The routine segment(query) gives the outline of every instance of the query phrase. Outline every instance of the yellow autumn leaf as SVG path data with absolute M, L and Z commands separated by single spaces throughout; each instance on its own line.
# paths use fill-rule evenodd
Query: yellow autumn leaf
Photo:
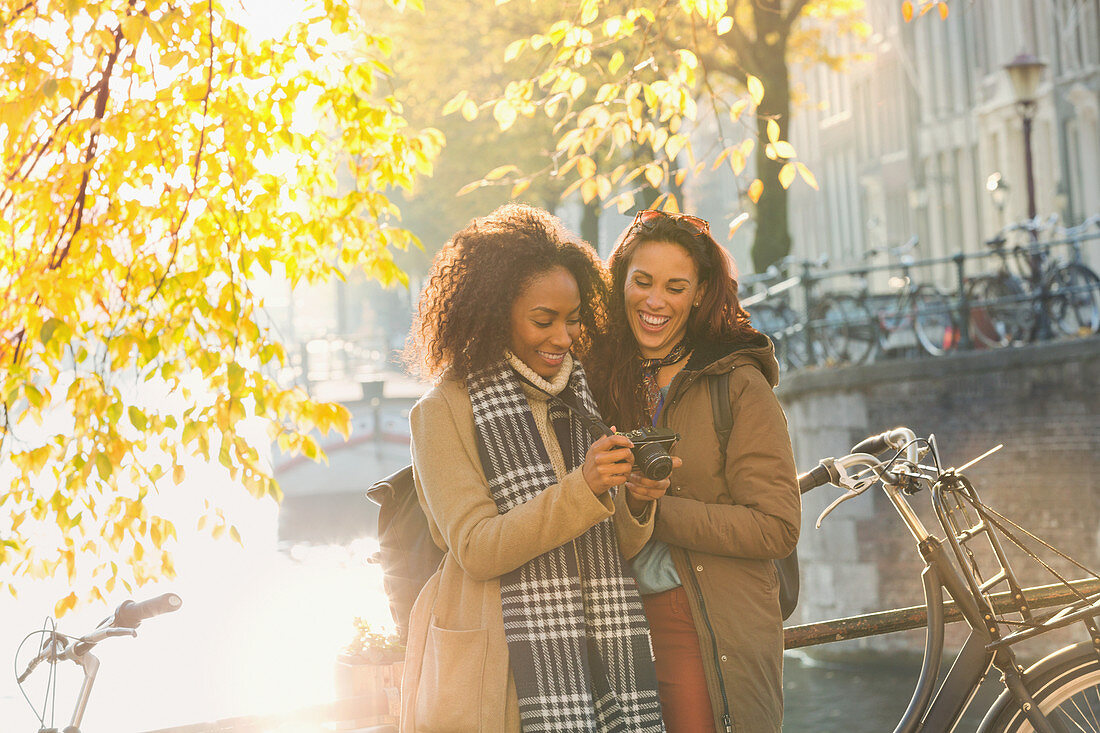
M 597 195 L 600 199 L 604 199 L 609 196 L 612 190 L 612 182 L 605 176 L 596 176 L 597 188 L 598 186 Z
M 460 109 L 467 98 L 467 92 L 463 90 L 450 99 L 444 106 L 441 113 L 445 116 L 451 114 Z
M 903 19 L 908 23 L 913 19 L 914 13 L 914 8 L 911 0 L 904 0 L 901 7 Z
M 474 181 L 467 184 L 462 187 L 457 191 L 456 196 L 459 197 L 463 196 L 485 185 L 483 181 L 477 180 L 479 181 Z
M 505 99 L 497 102 L 494 106 L 493 115 L 501 130 L 506 131 L 513 125 L 517 117 L 517 113 L 514 107 L 509 100 Z
M 599 7 L 597 0 L 582 0 L 581 7 L 581 25 L 587 25 L 595 21 L 598 16 Z
M 624 62 L 624 53 L 620 50 L 616 50 L 608 64 L 609 73 L 614 74 L 621 68 Z
M 512 172 L 518 172 L 518 167 L 512 164 L 508 164 L 506 165 L 498 166 L 485 175 L 485 179 L 490 181 L 497 180 Z
M 806 183 L 816 190 L 819 189 L 818 183 L 814 175 L 807 166 L 800 162 L 796 162 L 795 165 L 800 175 Z
M 518 197 L 530 187 L 531 183 L 531 179 L 524 179 L 514 184 L 510 192 L 510 198 L 514 199 Z
M 597 168 L 595 161 L 589 155 L 581 155 L 576 160 L 576 165 L 578 173 L 582 178 L 589 178 L 596 174 Z
M 739 149 L 732 149 L 729 156 L 730 165 L 731 169 L 735 175 L 739 175 L 743 172 L 747 165 L 747 156 Z
M 758 202 L 763 192 L 763 182 L 759 179 L 754 179 L 749 186 L 748 193 L 750 199 L 754 204 Z
M 759 106 L 763 99 L 765 92 L 764 86 L 758 77 L 748 73 L 746 83 L 752 102 L 754 106 Z
M 653 188 L 659 188 L 664 179 L 664 173 L 661 167 L 655 164 L 650 164 L 645 167 L 645 178 Z
M 777 156 L 781 158 L 791 158 L 797 156 L 794 147 L 787 141 L 778 141 L 774 143 L 774 148 Z
M 516 58 L 526 45 L 528 39 L 519 39 L 509 44 L 504 53 L 504 60 L 507 62 Z
M 941 20 L 946 20 L 949 14 L 949 8 L 947 3 L 942 1 L 938 3 L 938 7 L 939 13 Z
M 464 119 L 468 121 L 472 121 L 478 117 L 478 105 L 472 100 L 466 98 L 461 107 L 461 113 Z
M 718 35 L 723 35 L 727 33 L 732 29 L 734 22 L 733 17 L 726 15 L 728 16 L 722 16 L 719 20 L 716 27 L 716 31 Z
M 796 169 L 794 163 L 788 162 L 782 166 L 778 175 L 778 179 L 783 188 L 787 189 L 796 177 Z
M 773 119 L 768 119 L 766 126 L 766 133 L 769 141 L 773 143 L 777 142 L 779 139 L 780 131 L 780 127 L 777 121 Z
M 595 179 L 589 179 L 582 182 L 581 189 L 582 199 L 586 204 L 588 203 L 598 196 L 598 185 Z

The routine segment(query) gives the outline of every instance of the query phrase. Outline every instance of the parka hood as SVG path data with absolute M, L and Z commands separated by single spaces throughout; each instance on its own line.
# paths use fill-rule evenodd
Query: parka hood
M 751 365 L 758 369 L 773 388 L 778 384 L 779 368 L 773 344 L 765 334 L 759 334 L 748 341 L 734 342 L 707 342 L 696 344 L 684 370 L 701 374 L 716 374 L 731 370 L 740 366 Z

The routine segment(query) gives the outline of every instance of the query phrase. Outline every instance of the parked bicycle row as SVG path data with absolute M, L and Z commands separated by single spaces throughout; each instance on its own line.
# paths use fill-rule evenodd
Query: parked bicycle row
M 916 260 L 917 236 L 897 247 L 869 251 L 860 265 L 839 269 L 825 269 L 828 261 L 787 258 L 761 275 L 744 279 L 747 294 L 741 299 L 756 327 L 772 336 L 782 366 L 795 369 L 810 365 L 864 364 L 884 355 L 937 356 L 949 351 L 1003 347 L 1053 339 L 1084 337 L 1100 333 L 1100 277 L 1084 263 L 1082 244 L 1100 238 L 1100 214 L 1073 228 L 1056 228 L 1056 218 L 1027 220 L 1008 226 L 986 242 L 987 252 L 924 260 Z M 931 268 L 952 268 L 956 285 L 949 291 L 931 283 Z M 876 266 L 870 261 L 884 253 L 892 262 Z M 886 289 L 874 289 L 872 281 L 882 281 L 885 274 Z M 924 272 L 923 280 L 913 273 Z

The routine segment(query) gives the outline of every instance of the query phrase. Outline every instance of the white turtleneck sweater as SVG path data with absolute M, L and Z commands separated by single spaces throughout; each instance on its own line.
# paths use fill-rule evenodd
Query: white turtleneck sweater
M 536 373 L 510 351 L 506 351 L 505 355 L 509 363 L 519 374 L 545 392 L 541 392 L 525 382 L 521 385 L 530 405 L 538 431 L 546 447 L 557 478 L 561 480 L 567 473 L 563 454 L 549 419 L 549 398 L 547 394 L 558 395 L 567 385 L 572 372 L 573 362 L 571 354 L 567 353 L 559 370 L 552 380 L 548 381 Z

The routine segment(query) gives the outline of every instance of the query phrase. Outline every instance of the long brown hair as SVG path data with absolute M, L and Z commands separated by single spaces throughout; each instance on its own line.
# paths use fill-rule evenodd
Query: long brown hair
M 593 248 L 566 230 L 559 219 L 546 211 L 525 205 L 508 204 L 483 217 L 475 219 L 451 238 L 435 257 L 427 285 L 422 293 L 404 355 L 407 365 L 424 376 L 437 377 L 447 370 L 460 379 L 502 358 L 511 334 L 510 316 L 512 304 L 534 277 L 556 267 L 564 267 L 576 280 L 581 300 L 580 314 L 581 334 L 571 347 L 574 354 L 582 357 L 591 345 L 593 335 L 604 329 L 607 295 L 604 269 Z
M 624 430 L 632 429 L 648 421 L 641 385 L 641 355 L 627 319 L 624 296 L 627 273 L 632 259 L 639 246 L 647 242 L 669 242 L 679 245 L 690 255 L 696 266 L 700 282 L 705 288 L 699 307 L 693 309 L 688 318 L 687 335 L 691 344 L 722 343 L 738 344 L 759 338 L 737 296 L 734 259 L 706 232 L 695 233 L 671 217 L 663 216 L 647 222 L 645 226 L 632 225 L 622 233 L 609 259 L 610 293 L 607 330 L 595 342 L 591 357 L 585 364 L 593 392 L 604 418 Z

